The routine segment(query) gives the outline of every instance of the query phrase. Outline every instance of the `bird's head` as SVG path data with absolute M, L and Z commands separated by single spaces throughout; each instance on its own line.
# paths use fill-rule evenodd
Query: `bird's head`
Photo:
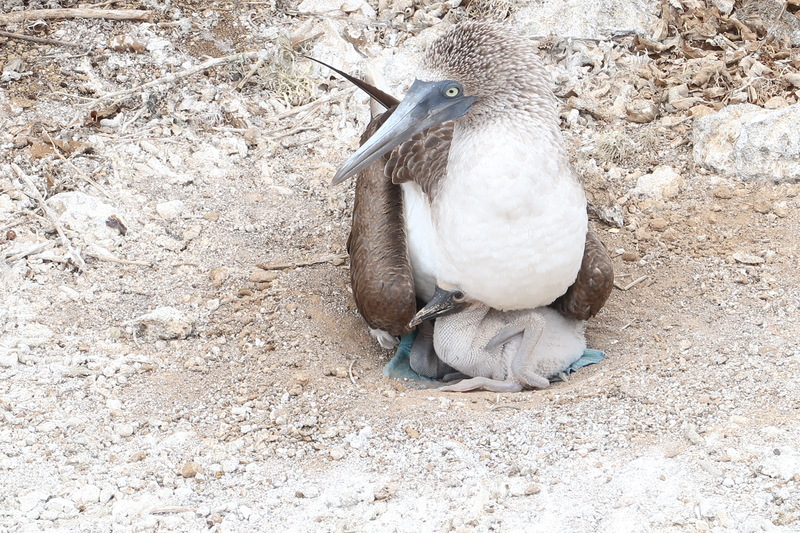
M 410 329 L 425 321 L 439 317 L 466 310 L 479 303 L 470 298 L 462 291 L 454 287 L 447 289 L 437 286 L 431 300 L 414 316 L 409 324 Z
M 548 81 L 532 43 L 502 25 L 481 23 L 463 23 L 455 26 L 433 42 L 424 55 L 418 75 L 404 98 L 381 127 L 341 166 L 331 184 L 336 184 L 352 176 L 417 133 L 442 123 L 468 117 L 477 119 L 492 112 L 523 109 L 542 91 L 552 99 Z

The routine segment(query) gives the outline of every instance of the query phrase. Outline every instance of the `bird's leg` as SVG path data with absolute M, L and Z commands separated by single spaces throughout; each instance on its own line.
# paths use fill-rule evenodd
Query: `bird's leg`
M 452 368 L 441 360 L 436 354 L 433 345 L 434 325 L 434 321 L 427 321 L 421 323 L 418 327 L 418 333 L 413 343 L 409 357 L 409 364 L 414 371 L 423 376 L 438 379 L 445 375 L 453 372 Z
M 525 323 L 514 322 L 502 328 L 487 344 L 484 351 L 492 352 L 499 348 L 515 336 L 523 333 L 525 329 Z
M 458 380 L 469 379 L 470 376 L 461 372 L 455 372 L 444 375 L 440 380 L 444 382 L 449 382 Z
M 549 380 L 545 377 L 529 370 L 530 363 L 534 355 L 535 350 L 543 334 L 545 325 L 545 320 L 541 315 L 532 313 L 526 317 L 524 321 L 516 322 L 515 324 L 522 327 L 522 340 L 515 355 L 511 363 L 511 378 L 520 383 L 524 388 L 543 389 L 549 386 Z
M 501 393 L 504 392 L 519 392 L 523 390 L 523 385 L 514 381 L 506 381 L 496 380 L 484 377 L 473 377 L 475 378 L 466 379 L 456 383 L 443 386 L 437 389 L 444 392 L 466 392 L 478 390 L 484 390 Z

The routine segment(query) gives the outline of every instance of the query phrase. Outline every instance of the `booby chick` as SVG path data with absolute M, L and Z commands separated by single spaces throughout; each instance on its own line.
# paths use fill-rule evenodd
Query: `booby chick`
M 436 317 L 433 343 L 437 354 L 441 360 L 458 371 L 460 375 L 444 377 L 445 382 L 460 377 L 470 377 L 457 383 L 440 387 L 442 391 L 462 392 L 483 389 L 496 392 L 518 392 L 524 389 L 542 389 L 548 387 L 550 379 L 561 374 L 584 354 L 586 343 L 584 335 L 585 321 L 565 317 L 550 307 L 541 307 L 536 309 L 501 312 L 467 296 L 459 289 L 447 290 L 437 287 L 431 302 L 416 314 L 410 326 Z
M 336 172 L 334 184 L 358 174 L 350 247 L 354 298 L 369 326 L 397 335 L 408 332 L 408 322 L 416 311 L 413 300 L 429 301 L 437 280 L 460 288 L 475 299 L 499 310 L 530 309 L 548 305 L 558 298 L 589 300 L 591 305 L 563 301 L 558 310 L 582 320 L 590 316 L 573 316 L 572 310 L 600 310 L 607 297 L 614 276 L 606 253 L 603 267 L 583 275 L 588 224 L 583 186 L 571 168 L 560 131 L 556 99 L 534 43 L 497 24 L 465 23 L 454 26 L 432 43 L 405 98 L 395 107 L 374 119 L 359 150 Z M 587 283 L 585 290 L 568 291 L 574 283 Z

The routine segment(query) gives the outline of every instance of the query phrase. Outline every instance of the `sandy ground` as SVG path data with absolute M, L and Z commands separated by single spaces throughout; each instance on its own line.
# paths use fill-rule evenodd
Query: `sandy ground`
M 301 78 L 307 64 L 281 66 L 300 82 L 280 85 L 269 61 L 237 61 L 115 98 L 97 99 L 219 57 L 297 34 L 312 17 L 285 15 L 296 7 L 217 5 L 203 9 L 180 3 L 158 14 L 161 24 L 80 19 L 48 22 L 42 37 L 89 44 L 88 51 L 14 40 L 0 41 L 0 64 L 20 57 L 23 63 L 0 83 L 0 321 L 0 531 L 609 531 L 800 531 L 800 442 L 798 184 L 745 181 L 709 173 L 692 162 L 692 117 L 687 111 L 664 112 L 646 125 L 565 110 L 564 134 L 596 212 L 592 222 L 613 254 L 620 287 L 586 331 L 590 346 L 607 351 L 608 359 L 540 392 L 450 394 L 414 389 L 380 375 L 391 354 L 371 339 L 351 300 L 345 250 L 353 186 L 328 187 L 333 171 L 353 149 L 368 117 L 367 102 L 344 83 L 322 75 Z M 386 48 L 423 32 L 406 25 L 367 26 L 338 18 L 353 42 L 367 38 Z M 670 165 L 683 179 L 678 193 L 664 200 L 635 194 L 637 179 L 660 165 Z M 61 218 L 58 195 L 76 191 L 98 203 Z M 554 73 L 569 71 L 569 54 L 546 42 L 542 51 Z M 86 264 L 79 271 L 53 220 Z M 609 46 L 620 58 L 638 55 L 624 42 Z M 140 317 L 165 306 L 172 316 Z M 52 216 L 43 211 L 32 186 L 42 195 Z M 117 35 L 134 43 L 109 45 Z M 596 98 L 611 105 L 614 92 Z

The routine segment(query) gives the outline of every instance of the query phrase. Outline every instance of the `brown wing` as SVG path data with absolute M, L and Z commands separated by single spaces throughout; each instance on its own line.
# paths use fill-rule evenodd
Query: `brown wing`
M 582 320 L 586 320 L 596 315 L 606 302 L 613 288 L 614 275 L 612 262 L 604 245 L 597 235 L 590 229 L 587 234 L 583 260 L 576 280 L 566 293 L 554 301 L 551 306 L 566 316 Z
M 386 176 L 391 178 L 394 183 L 416 182 L 433 202 L 441 179 L 445 175 L 454 126 L 454 122 L 446 122 L 419 133 L 394 150 L 391 154 L 385 168 Z
M 401 335 L 409 332 L 407 325 L 416 313 L 416 302 L 413 278 L 407 251 L 402 205 L 402 193 L 400 186 L 385 177 L 384 170 L 386 159 L 382 158 L 357 175 L 352 225 L 347 247 L 351 262 L 350 270 L 353 293 L 359 311 L 370 327 L 386 330 L 393 335 Z M 371 136 L 390 115 L 390 111 L 373 119 L 361 139 L 362 143 Z

